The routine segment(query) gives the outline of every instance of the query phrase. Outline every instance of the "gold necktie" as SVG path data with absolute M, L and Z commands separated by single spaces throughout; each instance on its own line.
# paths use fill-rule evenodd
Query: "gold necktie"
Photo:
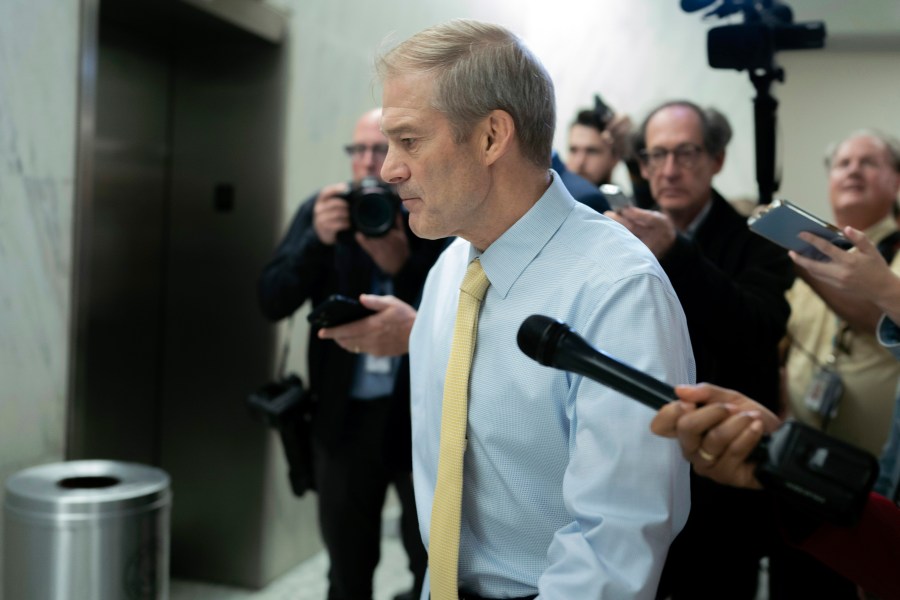
M 490 282 L 477 259 L 470 263 L 462 283 L 450 356 L 446 373 L 442 408 L 438 472 L 432 510 L 429 544 L 429 563 L 432 600 L 458 600 L 458 570 L 463 474 L 463 460 L 466 444 L 467 408 L 470 370 L 475 344 L 480 306 Z

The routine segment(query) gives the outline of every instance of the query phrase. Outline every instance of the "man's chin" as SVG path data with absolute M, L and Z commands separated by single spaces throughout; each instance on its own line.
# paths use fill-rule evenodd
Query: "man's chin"
M 691 198 L 685 195 L 664 195 L 657 198 L 657 203 L 661 210 L 666 211 L 671 210 L 675 211 L 689 209 L 693 203 Z
M 436 232 L 436 228 L 430 225 L 420 216 L 410 212 L 409 223 L 410 228 L 415 235 L 420 238 L 423 239 L 435 240 L 446 236 Z

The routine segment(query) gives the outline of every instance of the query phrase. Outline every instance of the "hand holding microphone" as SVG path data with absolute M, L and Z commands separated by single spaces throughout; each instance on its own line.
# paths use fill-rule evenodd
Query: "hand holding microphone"
M 757 462 L 752 473 L 763 487 L 801 510 L 809 510 L 831 522 L 849 524 L 857 519 L 868 496 L 878 472 L 877 460 L 870 454 L 798 422 L 788 421 L 767 435 L 762 437 L 750 453 L 749 460 Z M 603 384 L 657 410 L 678 399 L 674 388 L 594 348 L 565 324 L 546 316 L 532 315 L 521 324 L 517 337 L 518 346 L 526 355 L 544 365 L 576 373 Z M 719 458 L 704 448 L 702 440 L 711 431 L 703 421 L 694 419 L 692 435 L 678 435 L 683 448 L 692 462 L 698 457 L 710 464 L 700 465 L 699 474 L 712 473 L 712 466 Z M 751 400 L 733 391 L 707 386 L 711 392 L 706 401 L 723 403 L 723 398 Z M 719 466 L 717 480 L 728 479 L 727 462 Z M 739 460 L 733 465 L 747 470 L 744 461 Z M 682 430 L 681 419 L 677 419 L 676 430 Z M 700 439 L 700 443 L 686 443 L 688 439 Z M 748 480 L 745 474 L 741 480 L 727 481 L 731 483 Z

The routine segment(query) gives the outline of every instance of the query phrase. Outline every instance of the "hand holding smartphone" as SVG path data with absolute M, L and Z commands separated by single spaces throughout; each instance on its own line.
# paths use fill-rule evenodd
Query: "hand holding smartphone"
M 797 237 L 800 232 L 808 232 L 826 239 L 840 248 L 847 250 L 853 246 L 852 242 L 842 234 L 838 228 L 784 199 L 776 199 L 770 205 L 748 219 L 748 227 L 753 231 L 786 249 L 795 251 L 799 254 L 820 261 L 831 260 L 811 245 Z
M 338 294 L 330 296 L 311 311 L 307 317 L 308 322 L 315 328 L 333 327 L 355 321 L 371 315 L 377 312 L 363 306 L 358 300 Z

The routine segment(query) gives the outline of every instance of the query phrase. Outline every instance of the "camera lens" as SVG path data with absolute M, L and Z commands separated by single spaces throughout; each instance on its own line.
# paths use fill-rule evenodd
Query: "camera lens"
M 398 200 L 396 196 L 388 187 L 377 180 L 367 178 L 361 182 L 359 188 L 352 193 L 350 198 L 351 220 L 354 228 L 368 237 L 382 237 L 392 228 L 396 217 L 398 206 Z
M 365 235 L 369 237 L 376 237 L 386 234 L 393 224 L 394 214 L 394 208 L 390 198 L 378 193 L 363 193 L 355 206 L 354 218 L 356 223 L 356 228 Z

